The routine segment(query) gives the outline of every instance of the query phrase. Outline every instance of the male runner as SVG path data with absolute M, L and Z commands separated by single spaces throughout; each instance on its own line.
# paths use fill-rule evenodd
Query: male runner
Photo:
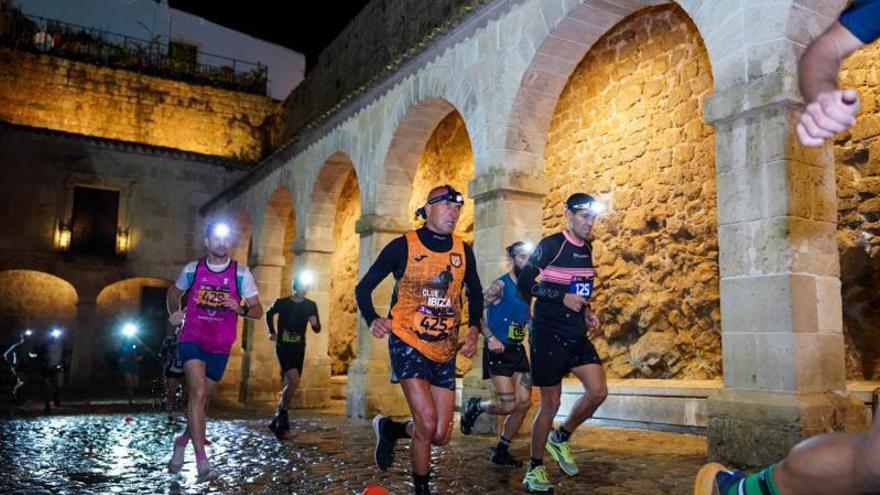
M 381 338 L 388 334 L 392 371 L 391 381 L 401 385 L 412 415 L 412 421 L 397 422 L 380 414 L 373 419 L 373 428 L 377 438 L 375 462 L 382 471 L 393 463 L 395 442 L 401 438 L 411 438 L 411 463 L 415 494 L 430 494 L 429 484 L 431 445 L 446 445 L 450 439 L 455 397 L 455 356 L 459 346 L 460 299 L 462 286 L 467 288 L 470 322 L 461 354 L 471 358 L 475 353 L 483 306 L 482 290 L 471 247 L 453 234 L 463 203 L 463 196 L 447 184 L 431 190 L 425 205 L 417 210 L 417 214 L 426 220 L 424 226 L 392 241 L 385 247 L 355 289 L 358 306 L 374 337 Z M 372 291 L 390 272 L 394 274 L 395 284 L 389 318 L 381 318 L 375 311 L 371 298 Z
M 309 287 L 303 276 L 299 274 L 292 283 L 293 292 L 291 296 L 276 300 L 266 313 L 270 340 L 276 342 L 276 355 L 278 359 L 283 379 L 283 385 L 275 416 L 269 426 L 278 439 L 282 439 L 289 430 L 288 408 L 300 381 L 305 353 L 307 323 L 315 333 L 320 332 L 321 328 L 317 307 L 314 301 L 305 298 Z M 275 319 L 278 314 L 277 333 Z
M 41 373 L 44 381 L 43 385 L 44 393 L 44 412 L 49 414 L 52 410 L 52 404 L 56 407 L 60 406 L 60 391 L 62 387 L 63 378 L 63 374 L 65 370 L 65 345 L 63 331 L 57 328 L 53 328 L 46 336 L 38 352 L 40 361 L 42 366 Z
M 183 325 L 178 335 L 178 352 L 184 367 L 187 391 L 187 429 L 175 440 L 173 453 L 167 469 L 174 474 L 181 470 L 187 441 L 191 438 L 195 450 L 199 482 L 216 479 L 219 475 L 208 460 L 205 450 L 206 416 L 206 403 L 224 373 L 232 346 L 236 338 L 238 316 L 257 320 L 263 313 L 256 284 L 249 270 L 232 259 L 229 254 L 233 241 L 230 227 L 224 223 L 212 222 L 207 225 L 204 241 L 208 252 L 206 257 L 188 264 L 181 272 L 176 282 L 168 291 L 167 302 L 171 325 Z M 186 291 L 188 300 L 185 310 L 181 310 L 181 297 Z M 243 299 L 247 302 L 243 307 L 239 302 Z
M 867 434 L 853 433 L 819 435 L 808 439 L 795 446 L 784 460 L 750 476 L 737 471 L 729 471 L 722 464 L 711 463 L 704 466 L 697 475 L 694 495 L 850 495 L 880 492 L 880 415 L 876 415 L 871 429 Z M 799 69 L 801 91 L 808 104 L 796 130 L 804 146 L 818 146 L 838 132 L 848 129 L 855 123 L 855 114 L 858 108 L 858 95 L 853 89 L 839 90 L 837 75 L 844 59 L 856 50 L 880 37 L 880 0 L 861 0 L 855 2 L 819 37 L 811 44 L 802 57 Z
M 517 241 L 506 248 L 510 268 L 509 272 L 495 280 L 484 293 L 484 301 L 487 305 L 487 317 L 488 329 L 482 329 L 484 338 L 483 361 L 483 379 L 491 378 L 498 402 L 484 402 L 477 396 L 469 400 L 461 417 L 460 425 L 463 434 L 470 434 L 474 424 L 481 413 L 486 412 L 490 414 L 506 416 L 498 444 L 493 449 L 490 461 L 495 465 L 521 467 L 522 462 L 512 457 L 509 451 L 510 443 L 516 435 L 531 404 L 531 371 L 523 342 L 530 317 L 530 307 L 517 291 L 517 279 L 527 262 L 532 249 L 524 241 Z
M 3 355 L 4 359 L 9 364 L 11 372 L 16 381 L 11 393 L 13 403 L 17 403 L 20 399 L 22 390 L 26 382 L 23 378 L 21 371 L 25 364 L 32 359 L 29 355 L 31 350 L 31 338 L 33 335 L 33 331 L 28 329 L 21 333 L 19 341 L 12 345 L 4 351 Z
M 576 193 L 567 198 L 564 214 L 568 225 L 564 231 L 545 238 L 538 244 L 518 279 L 518 290 L 528 302 L 535 296 L 532 330 L 530 334 L 530 347 L 533 383 L 540 388 L 541 398 L 540 408 L 533 422 L 531 444 L 531 461 L 523 482 L 524 488 L 530 492 L 549 492 L 553 489 L 543 464 L 543 452 L 545 447 L 566 475 L 575 476 L 578 470 L 571 453 L 570 435 L 604 402 L 607 394 L 606 380 L 598 353 L 587 337 L 587 329 L 597 327 L 599 323 L 587 304 L 592 293 L 594 274 L 590 236 L 595 219 L 605 208 L 588 194 Z M 550 434 L 554 418 L 560 405 L 562 378 L 570 372 L 574 373 L 584 386 L 585 392 L 574 404 L 565 422 Z M 542 278 L 539 284 L 534 281 L 539 272 Z

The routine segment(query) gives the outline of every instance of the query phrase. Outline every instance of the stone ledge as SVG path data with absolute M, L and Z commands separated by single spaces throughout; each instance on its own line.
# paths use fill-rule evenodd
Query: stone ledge
M 708 96 L 704 100 L 704 122 L 716 126 L 750 114 L 755 114 L 767 109 L 779 106 L 785 106 L 800 110 L 803 106 L 803 101 L 798 88 L 796 76 L 775 72 L 747 83 L 729 88 L 721 92 Z
M 470 198 L 476 201 L 490 198 L 501 193 L 510 193 L 523 196 L 542 198 L 548 193 L 549 189 L 545 178 L 531 175 L 508 173 L 503 170 L 496 169 L 487 173 L 481 174 L 470 181 L 468 186 Z
M 383 232 L 388 233 L 401 234 L 412 230 L 412 225 L 399 219 L 380 215 L 370 214 L 363 216 L 357 220 L 355 227 L 356 232 L 362 236 Z

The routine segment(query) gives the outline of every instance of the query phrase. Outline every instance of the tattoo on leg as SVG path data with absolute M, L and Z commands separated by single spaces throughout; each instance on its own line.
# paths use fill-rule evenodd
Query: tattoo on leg
M 506 402 L 515 402 L 515 394 L 513 393 L 499 393 L 498 396 L 499 401 L 503 403 Z
M 531 386 L 532 384 L 531 378 L 531 374 L 527 372 L 524 372 L 520 374 L 520 383 L 522 386 L 527 388 Z

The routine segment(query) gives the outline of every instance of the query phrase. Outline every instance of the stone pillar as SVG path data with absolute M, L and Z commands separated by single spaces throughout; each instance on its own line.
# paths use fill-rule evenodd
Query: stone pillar
M 245 349 L 242 364 L 240 401 L 244 403 L 277 403 L 280 387 L 280 375 L 273 342 L 269 339 L 266 321 L 263 317 L 258 320 L 245 320 L 246 332 Z M 284 260 L 282 256 L 263 256 L 256 258 L 250 268 L 259 288 L 259 296 L 265 310 L 279 297 L 282 272 Z
M 102 348 L 95 342 L 96 334 L 96 301 L 94 296 L 80 294 L 76 307 L 77 309 L 75 327 L 73 332 L 72 343 L 71 367 L 68 387 L 77 390 L 88 391 L 93 378 L 93 368 L 95 360 L 101 358 L 100 354 L 96 355 L 94 350 Z
M 356 358 L 349 368 L 347 390 L 347 413 L 349 417 L 368 418 L 379 412 L 393 416 L 404 416 L 409 414 L 407 404 L 399 385 L 390 384 L 390 363 L 387 344 L 387 338 L 380 340 L 373 337 L 359 314 L 357 335 Z M 382 249 L 392 240 L 412 228 L 404 222 L 374 215 L 367 215 L 358 220 L 356 228 L 361 237 L 360 246 L 359 272 L 361 276 L 365 274 Z M 373 302 L 379 315 L 384 315 L 388 313 L 393 285 L 393 276 L 389 275 L 374 291 L 372 295 Z
M 330 303 L 330 288 L 332 245 L 310 243 L 307 238 L 303 246 L 298 238 L 294 247 L 296 268 L 294 276 L 303 270 L 309 270 L 314 274 L 315 280 L 308 293 L 307 297 L 316 303 L 324 327 L 320 333 L 315 334 L 309 330 L 307 334 L 306 356 L 304 361 L 302 378 L 294 398 L 294 408 L 323 408 L 329 404 L 330 396 L 331 361 L 328 355 Z
M 799 146 L 794 130 L 801 106 L 794 77 L 782 70 L 706 98 L 705 120 L 715 126 L 716 136 L 723 361 L 725 388 L 709 399 L 709 457 L 741 465 L 759 466 L 780 460 L 795 443 L 817 433 L 865 428 L 866 418 L 864 407 L 846 394 L 838 252 L 836 240 L 837 200 L 834 166 L 830 146 L 814 152 Z
M 474 251 L 482 284 L 485 288 L 496 278 L 507 271 L 505 247 L 517 240 L 528 240 L 536 244 L 542 238 L 542 199 L 546 194 L 546 186 L 542 177 L 509 173 L 502 169 L 496 169 L 471 180 L 469 191 L 475 202 L 474 236 L 475 242 Z M 466 404 L 468 398 L 476 396 L 489 399 L 494 397 L 489 380 L 484 380 L 482 374 L 482 337 L 471 369 L 465 376 L 462 394 L 462 404 Z M 488 434 L 495 432 L 500 418 L 482 414 L 474 429 L 478 433 Z M 523 423 L 523 431 L 527 431 L 531 425 L 528 421 Z

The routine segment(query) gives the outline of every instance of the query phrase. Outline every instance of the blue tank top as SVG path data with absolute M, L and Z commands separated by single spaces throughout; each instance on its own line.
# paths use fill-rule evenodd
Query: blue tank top
M 505 344 L 520 343 L 525 336 L 526 327 L 530 319 L 529 306 L 521 297 L 514 282 L 509 273 L 497 279 L 504 283 L 504 287 L 502 297 L 499 303 L 489 305 L 487 309 L 487 325 L 495 337 Z

